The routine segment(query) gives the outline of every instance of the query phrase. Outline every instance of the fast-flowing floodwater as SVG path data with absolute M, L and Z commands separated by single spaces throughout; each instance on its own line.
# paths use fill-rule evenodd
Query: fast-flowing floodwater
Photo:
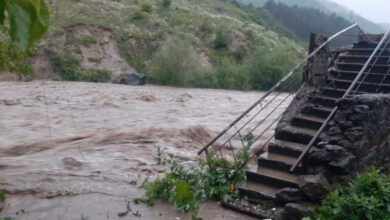
M 0 188 L 8 191 L 5 207 L 0 216 L 10 216 L 20 219 L 38 220 L 121 219 L 191 219 L 191 215 L 177 212 L 173 206 L 161 203 L 151 207 L 129 203 L 133 212 L 124 217 L 119 217 L 118 213 L 125 211 L 127 202 L 136 197 L 142 196 L 144 191 L 138 187 L 147 178 L 153 178 L 164 173 L 165 169 L 154 162 L 158 147 L 162 147 L 179 159 L 191 163 L 197 160 L 197 152 L 202 146 L 263 94 L 259 92 L 246 92 L 204 89 L 187 89 L 156 86 L 146 86 L 138 87 L 110 84 L 43 81 L 32 82 L 0 82 Z M 224 209 L 214 202 L 207 202 L 201 206 L 198 216 L 204 219 L 250 219 L 249 217 Z M 286 106 L 280 106 L 278 111 L 282 113 Z

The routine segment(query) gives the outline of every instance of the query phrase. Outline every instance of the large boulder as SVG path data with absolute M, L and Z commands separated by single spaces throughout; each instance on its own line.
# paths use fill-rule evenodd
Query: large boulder
M 356 161 L 356 157 L 353 154 L 346 152 L 344 154 L 340 155 L 340 156 L 329 163 L 329 167 L 331 171 L 332 172 L 339 175 L 349 174 L 353 169 L 355 165 Z
M 300 190 L 296 188 L 284 188 L 277 192 L 275 199 L 276 204 L 279 205 L 284 205 L 288 203 L 296 202 L 302 200 L 302 194 Z
M 303 217 L 312 216 L 314 212 L 315 208 L 312 204 L 308 204 L 288 203 L 284 208 L 277 211 L 275 213 L 272 219 L 275 220 L 301 220 Z
M 146 76 L 144 74 L 136 73 L 132 73 L 122 76 L 122 78 L 120 80 L 120 84 L 131 85 L 145 85 L 146 83 Z
M 328 191 L 329 187 L 329 183 L 323 174 L 317 174 L 315 175 L 302 175 L 298 177 L 298 185 L 302 192 L 312 200 L 315 201 L 321 201 Z

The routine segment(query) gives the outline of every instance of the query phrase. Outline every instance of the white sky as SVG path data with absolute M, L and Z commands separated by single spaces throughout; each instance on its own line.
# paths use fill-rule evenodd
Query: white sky
M 390 0 L 330 0 L 344 6 L 345 6 L 354 11 L 358 14 L 370 20 L 381 23 L 390 23 Z

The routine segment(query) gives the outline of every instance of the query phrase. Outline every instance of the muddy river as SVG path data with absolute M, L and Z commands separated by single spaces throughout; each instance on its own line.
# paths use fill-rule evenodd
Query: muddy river
M 249 92 L 203 89 L 192 89 L 151 86 L 133 87 L 124 85 L 69 82 L 35 81 L 31 82 L 0 82 L 0 188 L 8 191 L 5 207 L 0 216 L 11 216 L 17 219 L 39 220 L 120 219 L 191 219 L 191 214 L 178 213 L 174 207 L 160 202 L 152 207 L 130 203 L 133 213 L 119 218 L 118 213 L 125 211 L 127 202 L 136 197 L 142 196 L 144 192 L 139 186 L 145 178 L 153 178 L 164 173 L 164 168 L 156 165 L 154 158 L 159 147 L 165 148 L 167 152 L 172 152 L 178 159 L 190 163 L 196 161 L 197 151 L 218 132 L 261 96 L 262 92 Z M 223 208 L 214 202 L 207 202 L 200 207 L 198 216 L 204 219 L 252 219 Z M 282 112 L 286 106 L 281 106 L 278 111 Z

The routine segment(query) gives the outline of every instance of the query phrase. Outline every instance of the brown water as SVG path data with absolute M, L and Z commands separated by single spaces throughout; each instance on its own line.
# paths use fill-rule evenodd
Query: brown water
M 131 203 L 132 211 L 142 214 L 139 218 L 131 214 L 121 218 L 117 214 L 126 211 L 126 202 L 143 195 L 144 191 L 138 187 L 146 177 L 155 177 L 164 173 L 164 168 L 156 165 L 154 159 L 158 147 L 163 147 L 180 159 L 189 163 L 196 161 L 196 152 L 217 133 L 262 95 L 262 92 L 246 92 L 204 89 L 185 89 L 155 86 L 134 87 L 110 84 L 41 81 L 27 82 L 0 82 L 0 187 L 9 191 L 6 202 L 6 207 L 0 216 L 13 216 L 17 219 L 84 219 L 141 219 L 191 219 L 190 215 L 176 212 L 174 207 L 164 204 L 158 204 L 153 207 Z M 216 202 L 207 202 L 201 206 L 198 216 L 208 219 L 250 219 L 250 218 L 222 208 Z M 137 181 L 137 185 L 129 184 L 133 180 Z M 282 106 L 279 111 L 282 112 L 286 106 Z

